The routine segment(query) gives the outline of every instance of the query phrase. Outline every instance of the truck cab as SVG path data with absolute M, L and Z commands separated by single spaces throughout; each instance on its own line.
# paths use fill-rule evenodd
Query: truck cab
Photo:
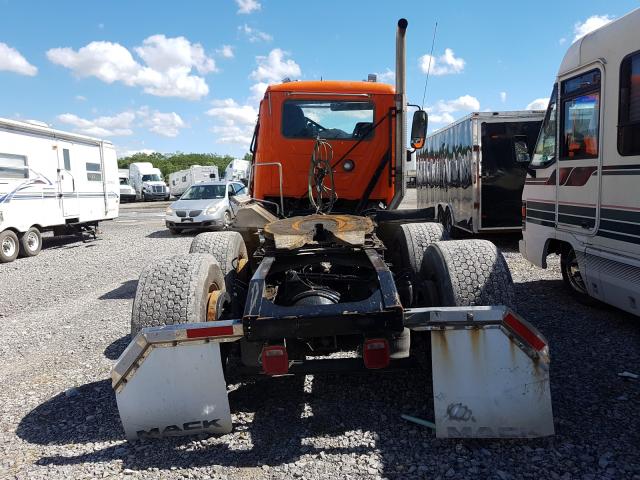
M 260 105 L 259 116 L 252 144 L 252 154 L 250 192 L 254 198 L 281 204 L 281 197 L 285 212 L 303 212 L 308 206 L 308 187 L 299 179 L 308 177 L 311 156 L 317 139 L 326 140 L 331 147 L 322 154 L 327 156 L 332 167 L 337 199 L 333 211 L 347 213 L 352 213 L 370 208 L 389 207 L 397 194 L 396 183 L 397 152 L 394 147 L 396 135 L 395 129 L 396 107 L 394 86 L 372 82 L 308 81 L 283 83 L 269 86 Z

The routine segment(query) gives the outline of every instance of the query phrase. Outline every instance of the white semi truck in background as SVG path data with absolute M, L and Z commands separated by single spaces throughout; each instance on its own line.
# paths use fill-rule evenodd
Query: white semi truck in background
M 150 162 L 134 162 L 129 165 L 129 173 L 130 185 L 134 188 L 136 195 L 136 200 L 144 201 L 151 200 L 168 200 L 170 195 L 169 189 L 163 179 L 161 171 L 153 166 Z
M 206 166 L 194 165 L 186 169 L 169 174 L 169 182 L 170 194 L 175 197 L 181 196 L 191 185 L 206 181 L 219 180 L 218 166 Z
M 136 194 L 135 189 L 131 186 L 129 176 L 129 169 L 118 169 L 119 183 L 120 203 L 131 202 L 136 200 Z

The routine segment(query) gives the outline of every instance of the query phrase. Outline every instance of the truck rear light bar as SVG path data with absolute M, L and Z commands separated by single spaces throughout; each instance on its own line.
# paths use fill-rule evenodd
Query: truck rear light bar
M 268 375 L 283 375 L 288 373 L 289 365 L 288 355 L 286 346 L 282 345 L 270 345 L 263 348 L 261 357 L 262 359 L 263 372 Z
M 365 340 L 363 347 L 363 357 L 366 368 L 371 369 L 379 369 L 386 368 L 390 362 L 390 352 L 388 340 L 384 338 L 371 338 Z
M 515 316 L 512 312 L 507 312 L 503 319 L 505 326 L 514 333 L 530 347 L 539 352 L 547 348 L 547 342 L 531 325 Z

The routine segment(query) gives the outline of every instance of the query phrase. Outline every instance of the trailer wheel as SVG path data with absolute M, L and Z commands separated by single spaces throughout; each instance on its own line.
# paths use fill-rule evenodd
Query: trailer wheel
M 20 238 L 20 244 L 19 255 L 22 257 L 32 257 L 37 255 L 40 253 L 42 246 L 42 236 L 38 228 L 34 227 L 30 227 Z
M 422 274 L 424 278 L 432 279 L 435 285 L 439 306 L 465 306 L 498 305 L 513 306 L 515 297 L 511 274 L 502 254 L 493 243 L 485 240 L 470 239 L 435 243 L 429 246 L 425 251 L 422 264 Z
M 165 258 L 144 268 L 140 276 L 133 305 L 131 323 L 131 332 L 133 337 L 144 327 L 189 323 L 206 322 L 209 294 L 218 291 L 225 291 L 224 278 L 220 266 L 213 256 L 206 254 L 184 254 Z
M 401 292 L 401 296 L 405 297 L 403 303 L 408 306 L 425 306 L 425 301 L 421 297 L 420 293 L 422 289 L 417 288 L 421 280 L 421 268 L 423 255 L 428 246 L 436 242 L 444 240 L 448 238 L 444 230 L 443 225 L 439 223 L 430 222 L 428 223 L 414 223 L 401 225 L 396 238 L 397 252 L 394 259 L 396 266 L 396 272 L 407 274 L 412 288 L 407 292 L 405 287 L 403 292 L 402 281 L 398 282 Z
M 19 251 L 19 244 L 17 235 L 13 231 L 9 230 L 4 230 L 6 231 L 0 232 L 0 263 L 8 263 L 13 261 L 17 258 Z
M 561 252 L 561 272 L 564 283 L 575 299 L 584 304 L 590 306 L 594 306 L 598 304 L 597 300 L 589 295 L 585 282 L 580 269 L 574 249 L 568 246 Z

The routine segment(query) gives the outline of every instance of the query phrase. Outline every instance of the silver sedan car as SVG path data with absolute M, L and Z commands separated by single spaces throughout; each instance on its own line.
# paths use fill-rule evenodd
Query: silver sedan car
M 188 188 L 178 200 L 174 202 L 166 209 L 165 222 L 170 232 L 176 234 L 187 229 L 211 229 L 228 228 L 232 222 L 236 207 L 228 198 L 237 195 L 246 195 L 247 191 L 245 185 L 239 182 L 212 181 L 195 184 Z

